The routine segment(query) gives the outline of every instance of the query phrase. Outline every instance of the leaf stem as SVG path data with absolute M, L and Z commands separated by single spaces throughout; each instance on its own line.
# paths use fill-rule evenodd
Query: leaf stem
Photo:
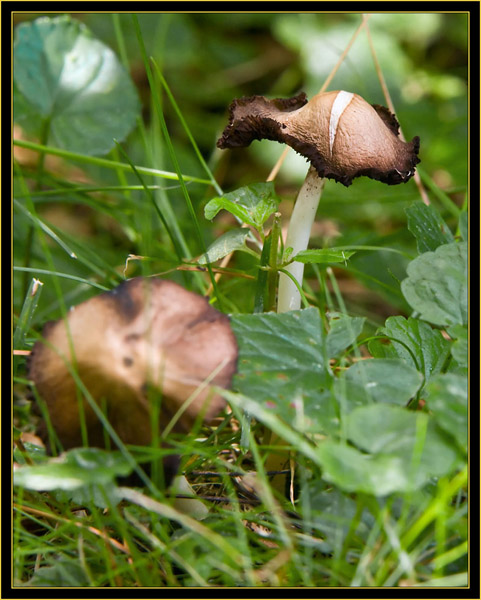
M 316 171 L 311 165 L 298 195 L 291 218 L 286 239 L 285 249 L 292 248 L 292 255 L 296 254 L 300 251 L 307 249 L 311 230 L 322 192 L 326 180 L 319 177 Z M 299 309 L 301 304 L 301 296 L 294 282 L 285 274 L 281 273 L 279 281 L 278 303 L 277 312 L 283 312 Z M 285 267 L 301 286 L 305 264 L 295 261 Z
M 278 275 L 278 262 L 279 240 L 282 233 L 281 228 L 281 214 L 277 211 L 274 215 L 274 219 L 271 234 L 271 240 L 269 262 L 270 269 L 269 270 L 267 276 L 268 300 L 267 311 L 275 310 L 276 294 Z

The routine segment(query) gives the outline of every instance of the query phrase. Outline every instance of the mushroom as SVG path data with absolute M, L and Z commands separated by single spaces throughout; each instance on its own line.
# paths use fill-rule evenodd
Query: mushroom
M 268 139 L 287 144 L 310 161 L 320 177 L 328 178 L 349 186 L 354 178 L 364 175 L 391 185 L 408 181 L 413 175 L 418 162 L 419 138 L 415 137 L 409 144 L 399 139 L 399 125 L 395 117 L 388 109 L 378 105 L 370 105 L 359 95 L 343 91 L 334 91 L 316 95 L 308 103 L 305 92 L 289 99 L 268 100 L 262 96 L 256 96 L 234 100 L 229 108 L 230 120 L 217 144 L 222 149 L 248 146 L 253 140 Z
M 76 383 L 69 369 L 74 369 L 91 395 L 100 406 L 106 406 L 108 420 L 122 441 L 127 444 L 148 445 L 152 437 L 152 409 L 149 391 L 154 390 L 161 396 L 160 427 L 165 428 L 179 408 L 183 409 L 174 427 L 175 431 L 188 431 L 199 416 L 208 422 L 224 408 L 226 402 L 212 386 L 229 387 L 236 368 L 237 344 L 227 316 L 210 306 L 206 299 L 170 281 L 146 278 L 135 278 L 124 282 L 111 291 L 96 296 L 71 309 L 66 318 L 45 325 L 42 340 L 35 344 L 29 362 L 29 376 L 47 405 L 50 418 L 64 449 L 82 445 L 81 423 Z M 104 446 L 104 431 L 91 406 L 86 401 L 83 408 L 90 446 Z
M 419 138 L 415 136 L 409 144 L 399 138 L 399 125 L 394 115 L 385 107 L 369 104 L 359 95 L 344 90 L 317 94 L 308 102 L 305 92 L 288 99 L 277 99 L 269 100 L 262 96 L 255 96 L 233 100 L 229 109 L 229 122 L 217 144 L 218 148 L 234 148 L 248 146 L 253 140 L 268 139 L 287 144 L 310 161 L 311 166 L 298 196 L 290 222 L 285 248 L 292 247 L 293 257 L 298 252 L 307 248 L 311 228 L 324 184 L 324 177 L 349 186 L 355 177 L 366 176 L 390 185 L 407 182 L 415 173 L 415 167 L 418 162 Z M 294 282 L 287 276 L 281 273 L 279 283 L 278 312 L 300 308 L 300 295 Z M 304 264 L 295 261 L 285 268 L 302 285 Z

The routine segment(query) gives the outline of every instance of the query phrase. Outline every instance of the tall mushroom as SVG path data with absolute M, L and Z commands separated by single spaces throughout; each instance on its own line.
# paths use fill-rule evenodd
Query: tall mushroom
M 181 413 L 175 425 L 175 431 L 187 431 L 199 416 L 208 422 L 221 411 L 226 403 L 212 386 L 229 387 L 236 368 L 237 344 L 227 317 L 209 305 L 206 299 L 184 289 L 172 281 L 144 278 L 137 278 L 124 282 L 111 291 L 92 298 L 73 308 L 66 318 L 47 324 L 43 332 L 43 339 L 35 344 L 29 362 L 29 375 L 48 407 L 50 419 L 65 450 L 83 444 L 76 382 L 70 371 L 74 368 L 96 403 L 106 406 L 108 420 L 122 441 L 127 444 L 148 445 L 152 438 L 152 411 L 149 389 L 161 394 L 160 429 L 165 428 L 180 407 Z M 89 446 L 104 446 L 105 433 L 100 422 L 89 404 L 83 403 Z
M 324 183 L 323 178 L 329 178 L 349 187 L 355 177 L 366 176 L 390 185 L 407 182 L 415 173 L 415 167 L 418 162 L 419 138 L 415 136 L 409 144 L 399 139 L 399 125 L 394 115 L 387 109 L 378 105 L 369 105 L 360 95 L 343 91 L 334 91 L 316 95 L 308 102 L 304 92 L 293 98 L 269 100 L 262 96 L 256 96 L 234 100 L 229 109 L 229 122 L 217 144 L 221 148 L 232 148 L 248 146 L 253 140 L 268 139 L 287 144 L 310 161 L 311 167 L 297 199 L 290 223 L 285 247 L 293 247 L 294 254 L 307 248 L 310 231 Z M 278 311 L 291 310 L 300 307 L 300 296 L 294 283 L 286 275 L 281 274 L 279 286 Z M 294 261 L 287 269 L 301 284 L 304 265 Z

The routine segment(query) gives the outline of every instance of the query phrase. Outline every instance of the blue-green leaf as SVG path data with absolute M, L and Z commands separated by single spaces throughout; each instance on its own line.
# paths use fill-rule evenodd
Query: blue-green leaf
M 384 455 L 374 456 L 362 453 L 356 449 L 344 444 L 328 440 L 320 445 L 318 452 L 323 468 L 323 478 L 348 492 L 362 492 L 378 496 L 382 496 L 407 489 L 409 482 L 405 472 L 402 458 L 391 455 Z
M 347 438 L 360 449 L 329 440 L 320 444 L 318 451 L 323 467 L 323 478 L 348 492 L 362 492 L 378 496 L 382 496 L 397 492 L 413 491 L 425 485 L 431 477 L 449 474 L 460 464 L 460 454 L 438 428 L 434 421 L 426 414 L 407 410 L 397 406 L 377 404 L 358 408 L 348 416 L 345 423 Z
M 29 489 L 45 491 L 54 490 L 73 490 L 90 485 L 98 485 L 107 486 L 112 485 L 116 476 L 124 476 L 130 473 L 132 468 L 120 454 L 105 451 L 95 448 L 77 448 L 64 453 L 59 457 L 38 465 L 26 466 L 17 469 L 14 474 L 14 484 Z
M 406 299 L 413 309 L 420 313 L 421 318 L 434 324 L 442 326 L 467 323 L 467 242 L 440 245 L 435 252 L 426 252 L 415 259 L 408 265 L 407 270 L 408 277 L 401 283 L 401 289 Z
M 336 380 L 334 388 L 336 397 L 344 414 L 352 411 L 355 407 L 373 403 L 378 403 L 406 405 L 419 389 L 423 382 L 423 376 L 415 368 L 401 360 L 385 358 L 387 359 L 369 359 L 360 361 L 349 368 Z
M 112 50 L 95 38 L 83 24 L 67 16 L 53 18 L 43 17 L 29 23 L 23 23 L 17 27 L 14 48 L 14 81 L 17 92 L 14 110 L 16 121 L 29 128 L 35 125 L 35 129 L 28 132 L 39 136 L 44 126 L 48 123 L 50 135 L 46 143 L 65 149 L 86 154 L 106 154 L 114 145 L 114 139 L 122 141 L 133 127 L 140 108 L 137 92 L 130 77 Z
M 260 230 L 265 222 L 277 209 L 279 201 L 272 182 L 258 183 L 243 187 L 219 197 L 214 198 L 205 205 L 205 217 L 209 220 L 213 219 L 221 209 L 226 210 L 238 218 L 241 222 L 251 225 L 257 229 Z
M 339 313 L 329 313 L 329 329 L 326 341 L 327 349 L 327 353 L 330 359 L 336 357 L 349 346 L 354 343 L 362 331 L 365 322 L 365 318 L 357 317 L 351 317 L 345 314 Z
M 451 353 L 453 357 L 461 367 L 468 367 L 468 331 L 467 326 L 455 325 L 447 329 L 449 336 L 454 339 L 451 349 Z
M 212 263 L 226 256 L 234 251 L 242 251 L 251 252 L 245 246 L 246 239 L 250 232 L 249 228 L 238 228 L 227 232 L 214 241 L 203 255 L 199 258 L 198 263 L 203 264 Z
M 462 376 L 450 373 L 445 373 L 433 378 L 428 385 L 428 405 L 433 413 L 433 418 L 438 422 L 439 426 L 455 438 L 465 453 L 467 453 L 468 435 L 468 388 L 467 379 Z
M 450 352 L 450 343 L 444 339 L 440 331 L 434 329 L 428 324 L 412 317 L 406 320 L 403 316 L 397 316 L 386 319 L 385 326 L 377 330 L 377 335 L 386 335 L 386 343 L 379 340 L 374 340 L 369 343 L 369 350 L 376 358 L 400 358 L 420 371 L 424 376 L 426 381 L 433 375 L 440 372 Z
M 421 254 L 428 251 L 433 251 L 442 244 L 448 244 L 454 241 L 454 237 L 449 228 L 438 212 L 435 207 L 419 202 L 407 207 L 406 211 L 408 222 L 408 228 L 416 239 L 419 253 Z
M 321 318 L 316 308 L 281 313 L 268 313 L 249 315 L 231 315 L 231 324 L 239 345 L 238 372 L 235 378 L 234 385 L 243 395 L 248 396 L 301 431 L 322 429 L 335 426 L 330 420 L 336 419 L 327 388 L 330 379 L 324 346 L 325 340 Z

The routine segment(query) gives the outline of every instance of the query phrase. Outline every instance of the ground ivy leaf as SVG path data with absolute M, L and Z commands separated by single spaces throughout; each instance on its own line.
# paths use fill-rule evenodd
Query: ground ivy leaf
M 222 258 L 235 251 L 246 251 L 245 241 L 250 232 L 249 228 L 238 228 L 227 232 L 214 241 L 203 255 L 199 258 L 198 263 L 203 264 L 212 263 Z
M 402 460 L 402 468 L 407 486 L 399 489 L 411 489 L 419 487 L 433 476 L 440 476 L 450 473 L 459 461 L 459 453 L 450 441 L 439 429 L 433 419 L 424 413 L 411 411 L 394 405 L 371 405 L 358 408 L 345 418 L 346 436 L 359 448 L 375 456 L 394 456 Z
M 389 340 L 384 341 L 378 340 L 372 340 L 369 344 L 369 351 L 377 358 L 400 358 L 423 373 L 426 381 L 441 370 L 449 354 L 451 345 L 448 341 L 444 339 L 440 331 L 432 328 L 428 323 L 412 317 L 407 319 L 401 316 L 387 318 L 385 326 L 377 330 L 377 335 L 385 335 Z M 401 344 L 393 340 L 400 340 Z
M 114 139 L 122 141 L 134 126 L 140 109 L 137 91 L 129 75 L 112 50 L 95 38 L 84 24 L 67 16 L 53 18 L 44 17 L 31 22 L 21 24 L 16 29 L 16 38 L 14 46 L 14 76 L 18 102 L 15 107 L 15 118 L 26 127 L 35 126 L 36 130 L 28 132 L 38 135 L 45 122 L 49 122 L 49 136 L 47 143 L 76 152 L 92 155 L 108 153 L 114 145 Z M 37 116 L 36 121 L 32 117 L 33 113 Z
M 89 485 L 100 485 L 107 486 L 112 485 L 116 476 L 127 476 L 133 468 L 117 453 L 108 452 L 95 448 L 77 448 L 64 453 L 60 456 L 40 465 L 27 466 L 17 469 L 14 474 L 14 484 L 29 489 L 45 491 L 58 489 L 71 491 Z
M 468 367 L 468 331 L 467 326 L 455 325 L 447 329 L 449 336 L 454 339 L 451 349 L 451 353 L 453 357 L 461 367 Z
M 382 455 L 374 456 L 362 453 L 358 450 L 345 444 L 334 442 L 329 440 L 321 444 L 317 450 L 323 467 L 323 478 L 348 492 L 361 492 L 378 496 L 383 496 L 398 491 L 402 491 L 408 489 L 409 481 L 405 472 L 402 459 L 396 456 L 388 455 Z
M 428 405 L 433 413 L 433 417 L 442 429 L 447 432 L 455 438 L 462 449 L 467 453 L 468 433 L 468 386 L 466 378 L 460 375 L 449 373 L 441 374 L 432 379 L 428 385 Z
M 338 313 L 328 313 L 329 323 L 329 329 L 326 341 L 328 358 L 338 357 L 341 352 L 354 343 L 362 331 L 365 321 L 365 317 L 351 317 L 346 314 Z
M 317 478 L 313 478 L 305 483 L 301 488 L 299 505 L 302 506 L 305 498 L 309 504 L 309 513 L 311 517 L 313 527 L 320 531 L 329 544 L 328 550 L 332 552 L 332 548 L 342 542 L 348 534 L 358 508 L 358 503 L 338 488 L 328 487 L 325 482 Z M 376 522 L 369 510 L 364 509 L 356 530 L 356 535 L 365 541 Z
M 224 209 L 240 219 L 243 223 L 251 225 L 260 230 L 265 222 L 277 209 L 279 203 L 279 199 L 275 192 L 274 184 L 271 181 L 266 183 L 257 183 L 243 187 L 219 197 L 214 198 L 206 204 L 204 211 L 206 219 L 210 220 L 214 218 L 221 209 Z
M 412 366 L 399 359 L 378 359 L 374 358 L 360 361 L 348 368 L 336 381 L 334 387 L 335 395 L 340 404 L 342 412 L 347 413 L 356 407 L 372 403 L 382 403 L 404 405 L 416 394 L 423 382 L 423 376 Z
M 354 251 L 338 250 L 329 248 L 327 249 L 310 249 L 301 251 L 291 258 L 291 260 L 303 263 L 335 263 L 348 261 L 347 260 L 356 253 Z
M 300 431 L 315 430 L 335 425 L 330 423 L 330 419 L 336 419 L 330 395 L 326 389 L 330 379 L 325 353 L 325 336 L 319 312 L 316 308 L 279 313 L 265 313 L 250 315 L 231 315 L 231 324 L 239 345 L 238 372 L 234 381 L 234 387 L 244 395 L 252 398 Z
M 422 202 L 417 202 L 406 209 L 408 224 L 408 228 L 416 239 L 419 253 L 421 254 L 427 251 L 433 251 L 442 244 L 448 244 L 454 241 L 454 237 L 449 228 L 435 207 L 431 205 L 427 205 Z
M 435 252 L 426 252 L 409 263 L 407 270 L 408 277 L 401 282 L 401 289 L 406 299 L 413 309 L 420 313 L 421 318 L 434 324 L 442 326 L 467 323 L 467 242 L 440 245 Z

